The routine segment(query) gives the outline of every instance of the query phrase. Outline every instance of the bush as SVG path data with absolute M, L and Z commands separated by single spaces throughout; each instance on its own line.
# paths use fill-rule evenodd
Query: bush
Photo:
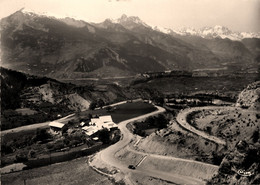
M 58 150 L 65 147 L 64 146 L 64 145 L 62 140 L 58 141 L 54 144 L 53 150 L 54 148 L 54 150 Z
M 29 155 L 31 158 L 35 158 L 36 156 L 36 152 L 33 150 L 32 149 L 29 153 Z
M 36 134 L 35 141 L 42 141 L 46 140 L 51 136 L 47 133 L 46 129 L 37 129 Z
M 3 144 L 1 148 L 2 154 L 8 154 L 13 152 L 13 151 L 10 145 L 4 144 Z
M 99 139 L 105 144 L 108 144 L 110 141 L 110 135 L 108 129 L 105 128 L 105 129 L 100 130 L 98 134 Z
M 55 144 L 49 143 L 46 145 L 46 148 L 50 150 L 53 149 L 54 145 Z
M 16 162 L 17 163 L 21 162 L 25 162 L 29 160 L 28 159 L 26 155 L 22 153 L 20 153 L 16 155 L 15 163 Z
M 90 111 L 91 110 L 93 110 L 97 107 L 97 103 L 95 102 L 91 102 L 89 106 Z

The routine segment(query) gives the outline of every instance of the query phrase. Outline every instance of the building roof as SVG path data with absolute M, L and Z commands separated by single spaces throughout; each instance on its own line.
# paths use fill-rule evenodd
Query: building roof
M 50 127 L 63 128 L 65 124 L 55 121 L 51 122 L 49 124 Z
M 105 116 L 101 116 L 98 118 L 92 118 L 90 124 L 90 126 L 87 126 L 81 128 L 85 131 L 86 134 L 90 136 L 103 128 L 109 128 L 107 129 L 118 127 L 112 120 L 112 117 L 109 115 Z
M 109 115 L 105 116 L 100 116 L 99 118 L 103 123 L 108 122 L 113 122 L 112 117 Z
M 114 128 L 118 127 L 118 125 L 113 122 L 108 122 L 102 125 L 104 128 L 109 128 L 107 129 Z
M 90 136 L 97 132 L 98 132 L 98 128 L 94 126 L 86 126 L 81 128 L 85 131 L 86 134 Z

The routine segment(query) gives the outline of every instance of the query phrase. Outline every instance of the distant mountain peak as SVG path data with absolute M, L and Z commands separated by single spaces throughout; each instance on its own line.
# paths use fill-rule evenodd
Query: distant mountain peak
M 218 38 L 225 39 L 227 38 L 231 40 L 241 40 L 245 38 L 260 38 L 260 33 L 244 32 L 235 32 L 224 26 L 218 25 L 217 25 L 213 27 L 204 27 L 200 29 L 190 28 L 192 27 L 186 27 L 178 29 L 173 30 L 174 33 L 179 35 L 188 36 L 198 36 L 204 38 L 212 39 L 213 38 Z
M 154 26 L 153 29 L 156 31 L 163 32 L 161 33 L 169 34 L 173 32 L 173 30 L 171 30 L 171 29 L 158 26 Z
M 122 24 L 124 26 L 129 28 L 133 28 L 135 24 L 136 25 L 141 25 L 147 27 L 151 27 L 148 25 L 137 16 L 128 16 L 125 14 L 123 14 L 120 18 L 116 20 L 116 23 Z
M 23 8 L 18 11 L 16 12 L 22 12 L 20 13 L 26 14 L 32 16 L 51 16 L 47 14 L 49 13 L 45 12 L 35 12 L 34 10 L 26 8 Z
M 122 14 L 121 18 L 119 19 L 127 19 L 129 17 L 125 14 Z

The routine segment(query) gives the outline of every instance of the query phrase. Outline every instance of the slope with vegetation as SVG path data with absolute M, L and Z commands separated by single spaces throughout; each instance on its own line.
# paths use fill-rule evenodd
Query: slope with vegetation
M 86 110 L 96 102 L 98 102 L 97 106 L 104 106 L 105 104 L 122 101 L 128 99 L 141 98 L 153 98 L 161 95 L 158 91 L 146 88 L 122 88 L 114 84 L 106 84 L 101 87 L 97 85 L 90 84 L 84 86 L 80 86 L 69 83 L 64 83 L 45 77 L 38 77 L 7 69 L 1 67 L 1 90 L 2 88 L 1 97 L 1 129 L 3 130 L 17 127 L 56 119 L 72 112 Z
M 259 109 L 258 105 L 259 101 L 258 95 L 259 97 L 259 81 L 248 85 L 248 87 L 241 92 L 238 99 L 237 104 L 238 105 L 248 109 L 249 114 L 256 113 L 256 121 L 254 124 L 252 119 L 245 120 L 249 123 L 246 124 L 240 123 L 239 127 L 242 133 L 238 140 L 233 147 L 230 147 L 227 154 L 221 163 L 218 174 L 213 177 L 207 184 L 259 184 L 260 182 L 260 151 L 260 141 L 259 137 L 260 133 L 259 124 Z M 256 127 L 249 129 L 246 127 L 251 126 L 255 125 Z M 246 135 L 244 130 L 248 130 L 247 131 Z

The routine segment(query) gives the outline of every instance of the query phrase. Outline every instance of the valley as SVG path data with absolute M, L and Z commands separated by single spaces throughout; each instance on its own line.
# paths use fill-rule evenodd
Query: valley
M 102 103 L 103 109 L 82 111 L 67 117 L 70 119 L 63 119 L 65 123 L 69 122 L 77 130 L 77 123 L 81 120 L 85 120 L 90 115 L 97 115 L 112 114 L 113 120 L 118 123 L 122 138 L 115 144 L 90 157 L 88 165 L 101 172 L 107 174 L 117 182 L 121 182 L 133 184 L 139 182 L 146 183 L 147 177 L 151 178 L 152 182 L 162 183 L 171 182 L 183 184 L 184 183 L 204 183 L 217 175 L 222 160 L 230 150 L 226 148 L 235 148 L 238 141 L 245 140 L 251 142 L 252 138 L 256 137 L 254 131 L 259 127 L 257 111 L 244 109 L 239 107 L 234 107 L 237 98 L 241 103 L 247 92 L 243 91 L 243 95 L 235 95 L 238 90 L 242 89 L 241 84 L 233 84 L 228 94 L 221 92 L 221 87 L 217 90 L 207 87 L 209 91 L 205 91 L 206 86 L 203 86 L 204 89 L 196 89 L 198 92 L 190 90 L 185 91 L 181 94 L 174 92 L 164 91 L 161 85 L 152 87 L 162 92 L 160 101 L 158 96 L 151 96 L 151 100 L 157 104 L 162 106 L 166 106 L 167 110 L 157 107 L 159 111 L 146 115 L 147 108 L 144 107 L 142 112 L 138 109 L 133 112 L 127 109 L 126 113 L 130 113 L 136 118 L 124 121 L 127 117 L 123 118 L 124 112 L 118 112 L 120 107 L 127 107 L 127 103 L 134 108 L 138 103 L 130 103 L 136 100 L 130 100 L 117 103 L 111 106 L 119 106 L 112 112 Z M 147 129 L 153 128 L 149 134 L 139 136 L 139 132 L 133 130 L 141 120 L 148 125 Z M 153 121 L 147 118 L 160 113 L 165 117 L 166 125 L 162 126 L 162 119 L 159 114 L 158 125 L 148 127 Z M 11 132 L 6 138 L 15 138 L 18 133 L 25 133 L 29 137 L 30 133 L 25 131 L 23 127 L 19 132 Z M 204 102 L 203 107 L 197 107 L 199 102 L 195 103 L 193 109 L 191 105 L 186 103 L 196 99 Z M 173 175 L 167 174 L 164 169 L 175 169 L 176 164 L 178 167 L 187 166 L 180 171 L 176 170 L 172 171 Z M 221 99 L 224 103 L 217 106 L 206 106 L 216 101 L 215 97 Z M 135 171 L 133 172 L 126 167 L 131 164 L 138 164 Z M 226 125 L 227 129 L 220 129 L 221 133 L 215 131 L 219 126 L 214 124 Z M 251 85 L 248 87 L 249 91 L 253 91 L 258 88 L 257 82 L 256 85 Z M 173 106 L 171 102 L 177 103 L 180 99 L 182 102 L 180 107 Z M 225 124 L 231 120 L 232 128 Z M 33 109 L 24 111 L 34 114 Z M 251 129 L 250 120 L 256 129 Z M 149 101 L 140 99 L 136 101 L 143 101 L 149 104 Z M 146 177 L 143 182 L 138 176 Z M 173 80 L 181 78 L 183 82 L 183 77 L 174 77 Z M 152 80 L 164 80 L 164 78 L 156 78 Z M 6 139 L 2 138 L 4 143 L 9 143 Z M 139 114 L 145 114 L 144 116 L 136 117 Z M 42 128 L 46 128 L 47 125 L 46 122 Z M 228 79 L 224 84 L 230 83 Z M 164 165 L 162 169 L 159 164 Z M 212 126 L 209 128 L 209 121 Z M 5 162 L 2 159 L 2 166 Z M 236 106 L 244 105 L 240 103 Z M 245 124 L 245 120 L 250 122 Z M 142 158 L 142 163 L 138 165 Z M 33 146 L 35 152 L 37 149 Z M 4 137 L 5 130 L 2 134 Z M 135 134 L 129 133 L 134 131 Z M 222 115 L 226 115 L 224 119 Z M 156 117 L 152 118 L 156 121 Z M 231 131 L 227 131 L 230 127 Z M 257 139 L 253 140 L 257 143 Z M 141 127 L 138 129 L 145 129 Z
M 49 16 L 27 11 L 23 8 L 1 19 L 1 50 L 0 69 L 1 91 L 1 180 L 0 184 L 96 184 L 134 185 L 203 184 L 209 185 L 218 184 L 260 184 L 260 59 L 260 34 L 256 32 L 235 31 L 220 25 L 197 28 L 165 28 L 147 23 L 137 16 L 128 16 L 124 14 L 117 19 L 107 18 L 100 22 L 66 17 Z

